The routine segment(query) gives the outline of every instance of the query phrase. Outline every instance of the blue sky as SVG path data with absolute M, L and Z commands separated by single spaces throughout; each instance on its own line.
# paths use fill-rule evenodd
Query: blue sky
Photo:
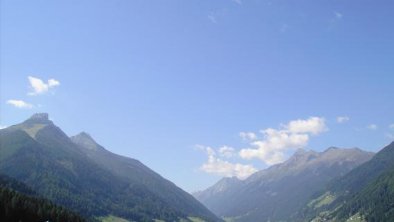
M 394 139 L 394 87 L 394 30 L 394 1 L 338 0 L 252 0 L 126 1 L 30 1 L 6 0 L 1 2 L 1 87 L 0 102 L 1 126 L 8 126 L 22 121 L 37 112 L 48 112 L 52 120 L 70 136 L 85 130 L 110 151 L 138 159 L 188 192 L 205 188 L 224 176 L 243 176 L 283 160 L 299 147 L 321 151 L 330 146 L 355 147 L 376 151 Z

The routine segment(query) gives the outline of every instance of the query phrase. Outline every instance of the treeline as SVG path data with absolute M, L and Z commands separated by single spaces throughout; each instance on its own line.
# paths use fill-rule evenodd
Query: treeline
M 0 187 L 0 221 L 14 222 L 33 221 L 50 221 L 59 222 L 70 221 L 81 222 L 85 220 L 79 216 L 69 211 L 62 207 L 55 205 L 49 201 L 41 198 L 31 197 L 8 188 Z
M 0 174 L 0 221 L 14 222 L 35 221 L 41 221 L 62 222 L 66 221 L 79 222 L 85 221 L 85 219 L 63 207 L 58 206 L 54 204 L 49 200 L 38 197 L 37 194 L 24 184 L 10 177 Z
M 370 184 L 359 193 L 352 198 L 347 202 L 344 205 L 337 213 L 337 217 L 343 219 L 347 218 L 351 215 L 353 215 L 357 212 L 360 212 L 365 218 L 369 222 L 373 222 L 392 221 L 394 217 L 394 170 L 393 170 L 378 177 L 379 178 Z

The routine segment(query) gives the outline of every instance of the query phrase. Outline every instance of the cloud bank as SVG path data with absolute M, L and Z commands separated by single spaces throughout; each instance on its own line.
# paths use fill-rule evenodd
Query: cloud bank
M 327 130 L 324 118 L 318 117 L 311 117 L 305 120 L 300 119 L 291 121 L 277 129 L 270 128 L 260 131 L 263 135 L 263 139 L 256 139 L 250 142 L 250 148 L 241 149 L 239 152 L 239 156 L 245 159 L 250 159 L 257 158 L 263 161 L 267 165 L 273 165 L 284 161 L 285 157 L 285 153 L 289 150 L 301 148 L 305 147 L 308 143 L 311 135 L 317 135 Z
M 218 175 L 226 177 L 230 177 L 235 176 L 241 179 L 245 179 L 252 174 L 258 171 L 256 168 L 249 164 L 233 163 L 228 161 L 231 157 L 231 160 L 239 159 L 249 160 L 257 158 L 264 162 L 268 166 L 282 162 L 285 160 L 287 152 L 296 149 L 305 147 L 308 143 L 311 137 L 318 135 L 328 130 L 324 118 L 320 117 L 311 117 L 307 119 L 299 119 L 290 121 L 286 124 L 281 124 L 278 129 L 268 128 L 260 131 L 259 134 L 252 132 L 240 132 L 239 135 L 243 141 L 247 143 L 249 147 L 237 151 L 233 147 L 227 146 L 223 146 L 215 150 L 215 149 L 208 146 L 204 146 L 198 145 L 197 148 L 204 151 L 208 157 L 207 161 L 199 168 L 204 172 Z
M 231 177 L 235 176 L 240 179 L 244 179 L 254 173 L 259 171 L 251 165 L 246 165 L 238 163 L 232 163 L 228 161 L 218 158 L 218 155 L 222 155 L 220 156 L 229 158 L 228 157 L 232 156 L 234 149 L 228 146 L 224 146 L 218 149 L 218 152 L 213 149 L 214 148 L 198 145 L 197 147 L 202 150 L 206 152 L 208 159 L 200 168 L 204 172 L 218 175 L 226 177 Z M 227 154 L 231 153 L 231 155 Z

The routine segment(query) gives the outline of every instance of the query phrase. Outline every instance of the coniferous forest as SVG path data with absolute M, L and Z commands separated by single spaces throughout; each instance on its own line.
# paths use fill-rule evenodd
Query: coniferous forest
M 71 221 L 80 222 L 85 221 L 85 219 L 74 213 L 62 207 L 55 205 L 50 201 L 36 196 L 35 193 L 23 184 L 5 176 L 0 176 L 0 221 L 14 222 L 35 221 L 54 221 L 52 222 Z

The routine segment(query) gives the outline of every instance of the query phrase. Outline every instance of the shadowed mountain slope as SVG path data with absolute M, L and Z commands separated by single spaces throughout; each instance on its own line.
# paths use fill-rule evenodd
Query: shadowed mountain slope
M 332 147 L 323 152 L 319 152 L 299 150 L 290 158 L 286 161 L 255 173 L 243 181 L 235 179 L 223 179 L 213 186 L 204 191 L 196 193 L 195 197 L 203 203 L 211 210 L 218 215 L 223 217 L 230 218 L 234 221 L 284 221 L 289 219 L 301 207 L 309 200 L 314 193 L 324 188 L 327 183 L 332 179 L 343 175 L 371 158 L 373 153 L 366 152 L 356 148 L 350 149 L 343 149 Z
M 86 216 L 94 217 L 112 215 L 130 220 L 143 221 L 151 221 L 155 219 L 170 221 L 188 220 L 189 217 L 197 217 L 209 221 L 221 221 L 217 217 L 191 196 L 141 163 L 137 160 L 113 154 L 99 145 L 89 136 L 85 132 L 70 139 L 59 127 L 49 120 L 47 114 L 36 114 L 21 124 L 9 127 L 0 131 L 0 172 L 25 183 L 40 195 Z
M 392 221 L 394 215 L 394 142 L 385 147 L 380 151 L 369 161 L 354 169 L 345 175 L 330 182 L 327 188 L 310 199 L 310 201 L 298 213 L 294 218 L 300 221 L 312 220 L 319 221 L 345 221 L 351 218 L 360 218 L 369 221 Z

